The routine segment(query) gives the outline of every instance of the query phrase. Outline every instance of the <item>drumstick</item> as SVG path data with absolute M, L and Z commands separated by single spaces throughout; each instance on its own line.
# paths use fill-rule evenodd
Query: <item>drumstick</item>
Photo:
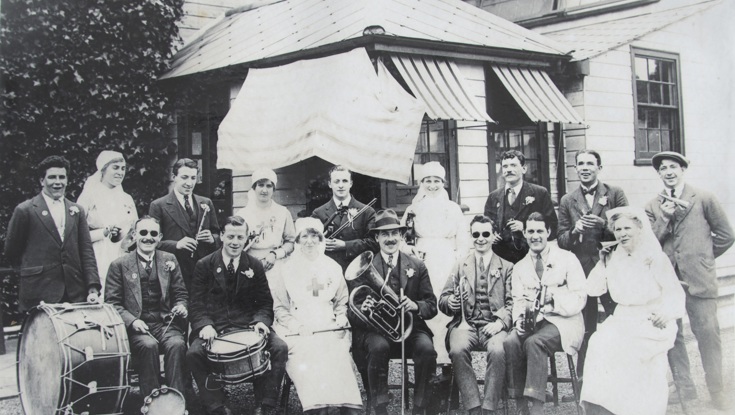
M 249 348 L 253 346 L 250 344 L 244 344 L 236 341 L 230 340 L 223 338 L 216 338 L 212 340 L 215 340 L 225 342 L 242 346 Z
M 334 332 L 338 331 L 347 330 L 351 328 L 349 327 L 340 327 L 336 328 L 319 330 L 312 332 L 313 334 L 329 332 Z M 289 334 L 286 334 L 285 337 L 299 336 L 301 334 L 297 333 L 293 333 Z
M 158 344 L 160 342 L 148 331 L 143 332 L 148 335 Z
M 163 334 L 164 336 L 172 323 L 176 316 L 175 314 L 169 314 L 168 317 L 170 318 L 168 323 L 165 328 L 163 332 Z

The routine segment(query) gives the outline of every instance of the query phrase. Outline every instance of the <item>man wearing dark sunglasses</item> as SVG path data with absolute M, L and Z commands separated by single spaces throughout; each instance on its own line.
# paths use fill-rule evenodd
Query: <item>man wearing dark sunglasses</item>
M 134 227 L 134 240 L 136 244 L 136 250 L 117 259 L 110 265 L 106 281 L 104 299 L 115 307 L 127 327 L 131 352 L 135 359 L 140 380 L 141 395 L 147 396 L 155 389 L 160 387 L 159 378 L 160 370 L 159 353 L 164 352 L 164 363 L 167 385 L 183 393 L 185 389 L 185 360 L 187 347 L 184 337 L 187 326 L 187 312 L 188 296 L 179 265 L 174 255 L 157 249 L 162 237 L 158 220 L 149 216 L 145 216 L 137 221 Z
M 503 347 L 503 342 L 512 326 L 511 316 L 513 303 L 510 284 L 513 265 L 492 252 L 492 242 L 495 236 L 492 219 L 483 215 L 476 215 L 470 225 L 474 248 L 463 260 L 456 263 L 445 285 L 439 300 L 439 309 L 448 316 L 453 316 L 453 320 L 449 323 L 446 342 L 454 369 L 456 381 L 465 407 L 471 415 L 499 413 L 498 404 L 505 382 L 505 353 Z M 484 397 L 480 395 L 470 353 L 474 350 L 487 351 L 487 363 L 485 377 Z

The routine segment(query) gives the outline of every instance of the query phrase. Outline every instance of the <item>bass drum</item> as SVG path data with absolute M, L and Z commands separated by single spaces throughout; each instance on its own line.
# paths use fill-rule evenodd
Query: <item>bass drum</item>
M 127 371 L 130 355 L 127 335 L 123 321 L 112 305 L 106 304 L 42 304 L 34 308 L 23 323 L 22 333 L 17 352 L 17 377 L 22 409 L 26 415 L 77 414 L 122 414 L 122 404 L 129 389 Z

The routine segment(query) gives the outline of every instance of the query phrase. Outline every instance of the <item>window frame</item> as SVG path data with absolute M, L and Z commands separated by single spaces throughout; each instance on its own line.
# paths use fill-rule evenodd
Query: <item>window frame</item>
M 677 119 L 674 125 L 678 137 L 671 139 L 670 150 L 679 152 L 685 155 L 685 144 L 684 123 L 683 116 L 684 112 L 682 91 L 681 62 L 680 56 L 678 53 L 655 50 L 636 47 L 630 47 L 631 67 L 631 80 L 633 100 L 633 117 L 634 157 L 634 165 L 639 166 L 647 166 L 652 164 L 651 159 L 652 154 L 641 154 L 638 143 L 640 138 L 638 131 L 638 122 L 639 112 L 641 108 L 660 109 L 668 109 L 677 111 Z M 677 94 L 676 105 L 663 105 L 644 103 L 639 103 L 637 89 L 636 66 L 636 58 L 641 58 L 670 61 L 673 62 L 674 73 L 675 77 L 674 92 Z

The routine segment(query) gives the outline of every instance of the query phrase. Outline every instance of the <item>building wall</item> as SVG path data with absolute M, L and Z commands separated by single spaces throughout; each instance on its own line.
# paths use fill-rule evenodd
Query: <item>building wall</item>
M 578 91 L 578 85 L 570 85 L 567 95 L 588 123 L 590 128 L 582 134 L 567 135 L 567 168 L 568 186 L 571 191 L 579 185 L 574 167 L 573 152 L 582 147 L 595 149 L 601 152 L 603 160 L 601 180 L 622 187 L 625 191 L 631 205 L 643 207 L 663 186 L 652 166 L 634 166 L 635 151 L 631 47 L 678 53 L 680 61 L 685 153 L 692 163 L 686 173 L 687 182 L 713 192 L 724 206 L 731 223 L 735 224 L 735 195 L 731 181 L 735 169 L 731 161 L 735 153 L 735 142 L 731 139 L 734 85 L 731 78 L 735 65 L 735 54 L 719 45 L 730 45 L 735 39 L 735 33 L 728 21 L 735 15 L 733 2 L 726 2 L 697 15 L 648 35 L 628 45 L 623 46 L 590 60 L 590 75 L 582 79 L 583 91 Z M 735 248 L 717 259 L 717 270 L 720 281 L 720 319 L 723 326 L 735 326 L 733 299 L 735 291 Z

